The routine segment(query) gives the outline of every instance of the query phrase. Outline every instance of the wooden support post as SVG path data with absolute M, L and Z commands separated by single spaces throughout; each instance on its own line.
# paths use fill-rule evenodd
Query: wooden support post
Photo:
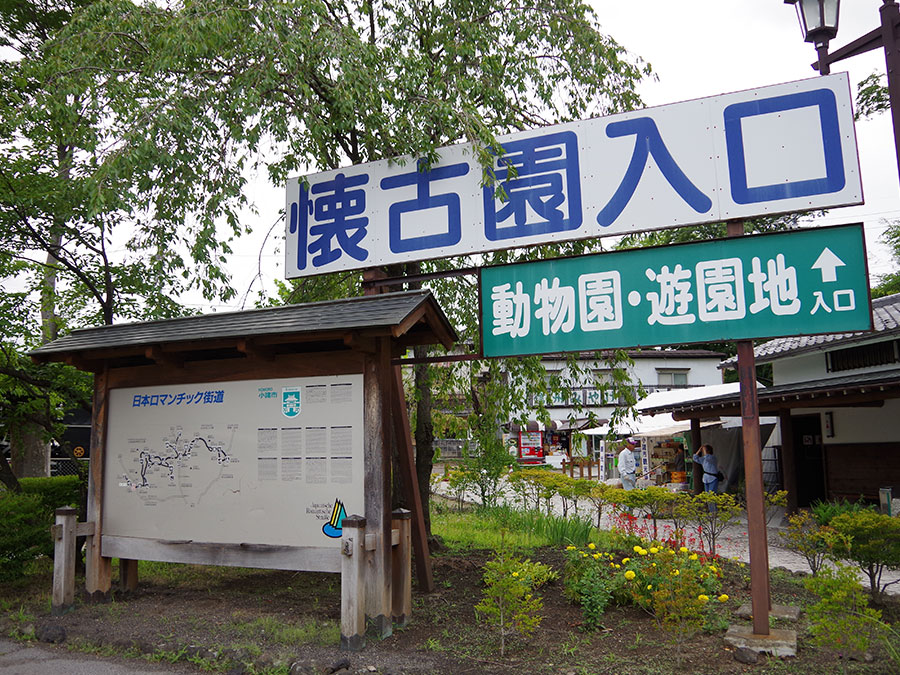
M 54 534 L 54 565 L 51 610 L 54 615 L 62 614 L 74 605 L 75 549 L 77 510 L 69 507 L 55 509 L 55 526 L 52 530 Z
M 95 529 L 86 539 L 86 563 L 85 586 L 87 600 L 91 602 L 100 602 L 108 599 L 111 586 L 112 567 L 110 558 L 101 556 L 101 539 L 103 516 L 103 485 L 108 413 L 108 368 L 104 367 L 103 371 L 95 375 L 92 414 L 91 451 L 89 470 L 87 505 L 87 520 L 95 523 Z
M 366 535 L 371 537 L 374 544 L 373 550 L 367 551 L 366 590 L 366 611 L 368 630 L 371 636 L 381 640 L 392 635 L 391 608 L 391 508 L 391 456 L 389 450 L 389 427 L 391 423 L 388 399 L 391 385 L 391 347 L 389 338 L 379 338 L 375 354 L 367 355 L 364 368 L 364 421 L 365 435 L 364 444 L 365 466 L 364 487 L 365 501 Z
M 411 528 L 412 544 L 415 554 L 418 589 L 428 594 L 434 590 L 433 576 L 422 502 L 417 479 L 412 444 L 412 440 L 403 385 L 401 366 L 394 366 L 393 383 L 391 394 L 393 418 L 398 446 L 399 466 L 401 481 L 411 506 Z
M 786 513 L 791 514 L 796 513 L 798 506 L 798 498 L 797 491 L 798 485 L 796 467 L 796 453 L 794 445 L 792 418 L 790 408 L 779 412 L 781 443 L 781 451 L 780 456 L 782 473 L 783 487 L 787 492 L 787 498 Z
M 120 559 L 119 563 L 120 587 L 121 591 L 131 592 L 136 591 L 138 584 L 138 561 L 131 559 Z
M 591 479 L 592 477 L 592 472 L 593 466 L 592 462 L 588 461 L 587 463 L 588 471 L 588 478 Z
M 768 553 L 758 411 L 755 365 L 752 340 L 737 342 L 738 367 L 741 391 L 742 426 L 745 472 L 746 495 L 751 573 L 751 597 L 753 616 L 753 633 L 759 635 L 769 635 L 769 612 L 770 606 Z
M 392 548 L 392 620 L 398 627 L 405 627 L 409 622 L 412 608 L 411 599 L 411 511 L 404 509 L 397 509 L 393 511 L 392 528 L 399 532 L 398 541 Z
M 690 422 L 691 426 L 690 430 L 691 436 L 691 448 L 690 457 L 686 457 L 686 463 L 698 450 L 702 443 L 700 422 L 699 418 L 691 418 Z M 691 461 L 690 466 L 690 470 L 692 474 L 692 488 L 694 494 L 699 494 L 702 490 L 702 478 L 703 472 L 702 465 L 695 462 Z
M 361 651 L 366 645 L 365 601 L 366 597 L 366 568 L 365 537 L 366 519 L 356 514 L 344 518 L 342 522 L 341 561 L 341 626 L 340 649 L 348 651 Z

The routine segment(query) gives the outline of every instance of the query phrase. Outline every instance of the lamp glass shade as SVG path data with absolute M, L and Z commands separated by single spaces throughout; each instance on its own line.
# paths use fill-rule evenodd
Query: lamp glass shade
M 828 41 L 836 35 L 838 27 L 839 7 L 839 0 L 796 0 L 795 4 L 805 41 L 818 43 Z

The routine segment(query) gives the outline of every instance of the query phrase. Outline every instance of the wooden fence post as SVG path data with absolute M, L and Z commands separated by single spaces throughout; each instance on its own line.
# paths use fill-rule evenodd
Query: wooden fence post
M 392 514 L 392 529 L 398 532 L 398 540 L 392 548 L 392 620 L 399 627 L 404 627 L 409 623 L 411 612 L 411 511 L 404 509 L 395 509 Z
M 366 595 L 366 579 L 365 538 L 366 518 L 356 515 L 344 517 L 342 522 L 341 563 L 341 626 L 340 649 L 347 651 L 361 651 L 366 645 L 365 601 Z
M 77 510 L 69 507 L 55 509 L 55 525 L 52 529 L 54 536 L 54 563 L 51 610 L 53 615 L 59 615 L 71 608 L 74 603 L 75 557 L 75 549 Z

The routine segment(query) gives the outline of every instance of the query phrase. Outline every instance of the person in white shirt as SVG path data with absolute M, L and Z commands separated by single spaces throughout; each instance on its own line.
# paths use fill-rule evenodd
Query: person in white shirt
M 618 456 L 618 469 L 624 490 L 633 490 L 636 486 L 636 463 L 633 452 L 635 445 L 633 439 L 628 439 L 625 446 L 620 452 Z

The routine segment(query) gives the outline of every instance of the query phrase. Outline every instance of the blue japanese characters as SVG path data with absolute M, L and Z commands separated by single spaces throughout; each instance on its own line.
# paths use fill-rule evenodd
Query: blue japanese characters
M 862 201 L 848 78 L 839 74 L 534 130 L 498 138 L 501 148 L 490 167 L 479 165 L 469 144 L 442 147 L 437 162 L 408 157 L 369 163 L 291 180 L 287 187 L 286 278 L 540 244 L 857 203 Z M 596 307 L 591 321 L 599 321 L 603 313 Z

